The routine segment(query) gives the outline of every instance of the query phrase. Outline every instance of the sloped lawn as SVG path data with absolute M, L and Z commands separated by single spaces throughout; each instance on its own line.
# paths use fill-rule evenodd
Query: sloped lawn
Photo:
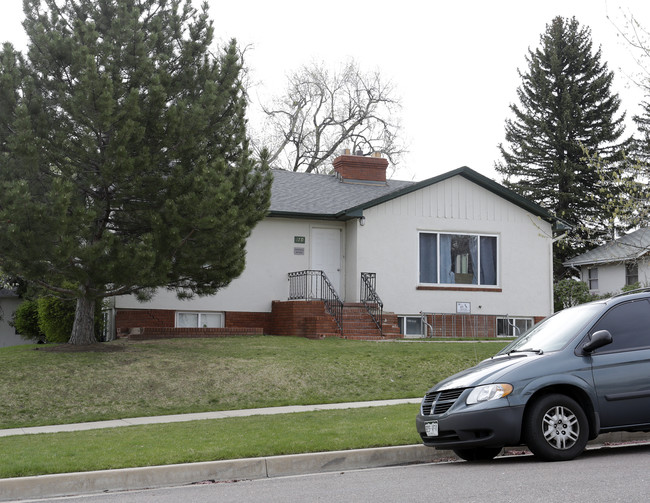
M 497 352 L 507 341 L 469 343 L 461 342 L 415 342 L 407 341 L 373 342 L 336 339 L 317 340 L 289 337 L 258 336 L 237 338 L 168 340 L 131 342 L 117 341 L 101 345 L 102 351 L 63 351 L 59 348 L 35 345 L 0 349 L 0 428 L 6 428 L 91 421 L 131 417 L 276 406 L 419 397 L 435 382 Z

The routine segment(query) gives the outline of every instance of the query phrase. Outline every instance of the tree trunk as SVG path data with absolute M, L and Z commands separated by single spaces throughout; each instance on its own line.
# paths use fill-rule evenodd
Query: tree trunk
M 74 322 L 71 336 L 69 340 L 69 344 L 78 345 L 85 345 L 97 343 L 94 332 L 94 321 L 95 299 L 82 297 L 77 299 Z

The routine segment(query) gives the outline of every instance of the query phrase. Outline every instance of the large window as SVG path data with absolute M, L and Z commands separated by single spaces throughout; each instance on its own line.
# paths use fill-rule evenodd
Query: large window
M 421 232 L 419 236 L 419 282 L 425 284 L 455 284 L 478 285 L 497 285 L 497 237 L 471 234 L 453 234 Z
M 223 319 L 223 313 L 215 312 L 178 312 L 177 317 L 176 326 L 180 328 L 221 328 L 224 326 Z

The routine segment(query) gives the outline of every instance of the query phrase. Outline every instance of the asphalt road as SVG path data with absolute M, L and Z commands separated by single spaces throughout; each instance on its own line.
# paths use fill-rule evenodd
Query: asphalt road
M 446 462 L 395 467 L 245 481 L 200 484 L 189 486 L 143 491 L 126 492 L 37 501 L 68 501 L 76 503 L 172 503 L 245 502 L 284 503 L 312 501 L 333 502 L 416 502 L 420 503 L 479 502 L 520 503 L 545 501 L 598 502 L 630 502 L 645 501 L 650 490 L 650 445 L 628 445 L 623 447 L 588 451 L 573 461 L 558 463 L 539 462 L 530 456 L 513 456 L 500 458 L 487 463 Z

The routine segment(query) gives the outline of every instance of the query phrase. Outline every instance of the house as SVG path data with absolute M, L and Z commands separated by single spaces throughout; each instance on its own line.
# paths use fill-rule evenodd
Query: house
M 620 292 L 623 287 L 640 283 L 648 286 L 650 277 L 650 258 L 648 254 L 650 250 L 650 228 L 642 228 L 621 237 L 564 262 L 564 266 L 572 269 L 578 273 L 581 280 L 587 284 L 591 293 L 600 295 Z
M 180 302 L 172 292 L 160 289 L 151 301 L 140 304 L 132 295 L 114 298 L 115 332 L 129 337 L 232 334 L 255 333 L 317 337 L 332 335 L 360 338 L 442 336 L 495 336 L 516 334 L 552 313 L 552 235 L 557 221 L 548 211 L 465 166 L 420 182 L 386 180 L 387 160 L 378 155 L 366 156 L 343 154 L 334 160 L 334 176 L 275 170 L 269 214 L 253 231 L 247 243 L 247 267 L 240 277 L 215 295 Z
M 15 291 L 10 288 L 4 288 L 0 287 L 0 347 L 5 347 L 23 344 L 29 344 L 34 342 L 21 337 L 9 323 L 13 318 L 14 313 L 22 301 Z

